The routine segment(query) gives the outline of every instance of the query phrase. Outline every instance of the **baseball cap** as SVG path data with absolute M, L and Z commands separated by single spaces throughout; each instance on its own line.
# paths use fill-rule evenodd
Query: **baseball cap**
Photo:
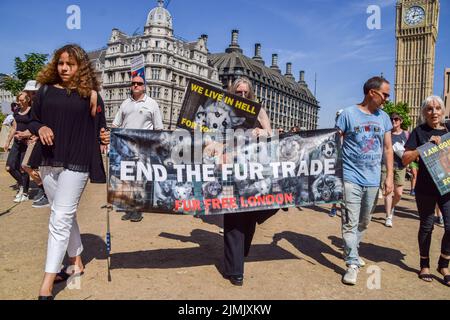
M 39 88 L 39 86 L 36 80 L 29 80 L 26 84 L 25 89 L 24 87 L 23 91 L 37 91 Z

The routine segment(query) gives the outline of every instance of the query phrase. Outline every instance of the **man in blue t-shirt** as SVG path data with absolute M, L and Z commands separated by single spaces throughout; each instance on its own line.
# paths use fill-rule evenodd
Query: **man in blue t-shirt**
M 347 270 L 343 278 L 343 283 L 352 285 L 356 284 L 359 268 L 365 265 L 364 261 L 359 257 L 358 248 L 364 233 L 367 228 L 378 197 L 381 175 L 381 165 L 384 150 L 387 170 L 384 193 L 389 195 L 393 189 L 393 153 L 391 135 L 392 124 L 389 117 L 381 108 L 389 97 L 390 86 L 388 81 L 380 77 L 373 77 L 366 82 L 364 86 L 365 97 L 363 103 L 346 108 L 337 119 L 336 126 L 343 138 L 343 161 L 345 192 L 345 210 L 342 216 L 342 230 L 344 245 L 344 253 Z

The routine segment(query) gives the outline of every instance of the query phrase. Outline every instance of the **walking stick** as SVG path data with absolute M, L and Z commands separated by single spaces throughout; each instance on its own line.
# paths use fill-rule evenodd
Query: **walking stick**
M 107 262 L 108 282 L 112 282 L 110 267 L 110 263 L 111 243 L 110 222 L 110 213 L 113 208 L 108 202 L 106 205 L 102 206 L 102 209 L 106 208 L 107 210 L 107 217 L 106 240 Z M 109 169 L 109 156 L 107 159 L 106 173 L 107 181 L 106 189 L 107 187 L 107 195 L 108 193 Z M 107 198 L 108 200 L 108 195 Z
M 108 281 L 109 282 L 113 281 L 112 280 L 111 278 L 110 265 L 110 261 L 111 243 L 110 224 L 110 213 L 112 209 L 112 206 L 108 204 L 102 207 L 107 209 L 107 220 L 106 237 L 106 241 L 107 261 Z

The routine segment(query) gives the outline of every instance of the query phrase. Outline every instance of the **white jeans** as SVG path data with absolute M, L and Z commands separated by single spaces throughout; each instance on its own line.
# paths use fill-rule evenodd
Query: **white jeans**
M 45 167 L 40 167 L 41 176 L 44 188 L 51 207 L 51 213 L 49 223 L 49 233 L 45 273 L 56 273 L 60 272 L 62 261 L 67 250 L 69 257 L 75 257 L 81 254 L 83 250 L 78 224 L 76 218 L 76 213 L 82 193 L 86 185 L 89 173 L 71 171 L 63 168 Z

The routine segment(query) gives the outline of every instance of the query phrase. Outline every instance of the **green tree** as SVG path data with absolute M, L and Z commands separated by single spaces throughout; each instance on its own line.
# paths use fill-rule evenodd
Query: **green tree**
M 35 79 L 37 75 L 46 63 L 48 56 L 47 54 L 34 53 L 25 54 L 25 60 L 23 60 L 19 57 L 15 57 L 15 71 L 12 75 L 8 75 L 4 76 L 0 84 L 0 88 L 10 92 L 15 96 L 25 87 L 27 81 Z
M 410 113 L 410 109 L 407 103 L 402 102 L 398 102 L 397 105 L 390 101 L 385 103 L 383 111 L 384 110 L 389 116 L 394 112 L 399 114 L 403 119 L 402 128 L 403 130 L 407 130 L 411 124 L 411 120 L 409 115 Z
M 3 123 L 3 122 L 6 117 L 7 116 L 0 111 L 0 124 Z

